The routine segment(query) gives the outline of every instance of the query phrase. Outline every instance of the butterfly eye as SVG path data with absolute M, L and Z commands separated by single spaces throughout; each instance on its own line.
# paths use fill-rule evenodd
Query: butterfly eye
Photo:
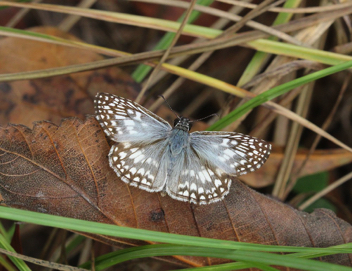
M 177 117 L 174 121 L 174 128 L 180 121 L 179 117 L 178 119 Z

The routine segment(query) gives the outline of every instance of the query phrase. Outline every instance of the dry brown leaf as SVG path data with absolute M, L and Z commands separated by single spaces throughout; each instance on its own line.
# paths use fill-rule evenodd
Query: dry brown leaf
M 47 120 L 59 124 L 63 117 L 77 116 L 83 119 L 85 115 L 94 113 L 92 99 L 98 91 L 110 92 L 119 95 L 127 95 L 131 98 L 135 98 L 139 87 L 129 76 L 118 68 L 114 67 L 105 69 L 43 79 L 0 83 L 0 126 L 9 123 L 20 123 L 31 127 L 34 121 Z M 0 63 L 6 63 L 6 65 L 0 65 L 0 73 L 11 73 L 29 71 L 59 67 L 90 62 L 103 59 L 98 54 L 85 50 L 41 42 L 10 37 L 0 40 Z M 53 27 L 37 27 L 29 30 L 68 39 L 78 40 L 74 37 Z
M 107 157 L 110 147 L 102 129 L 93 117 L 89 117 L 84 123 L 77 119 L 66 119 L 59 127 L 49 122 L 38 122 L 32 130 L 22 125 L 11 125 L 0 129 L 0 193 L 8 206 L 58 215 L 112 224 L 166 232 L 238 241 L 264 244 L 315 247 L 324 247 L 352 242 L 352 228 L 348 223 L 338 218 L 331 210 L 319 209 L 311 214 L 298 211 L 276 200 L 257 193 L 238 181 L 234 181 L 229 195 L 221 202 L 204 206 L 197 206 L 174 200 L 167 196 L 163 197 L 158 193 L 150 193 L 129 186 L 120 180 L 109 166 Z M 193 265 L 204 265 L 218 263 L 224 260 L 212 259 L 177 257 Z M 335 255 L 322 259 L 345 265 L 352 265 L 352 255 Z M 109 243 L 122 242 L 126 244 L 135 243 L 128 240 L 116 240 L 97 236 Z

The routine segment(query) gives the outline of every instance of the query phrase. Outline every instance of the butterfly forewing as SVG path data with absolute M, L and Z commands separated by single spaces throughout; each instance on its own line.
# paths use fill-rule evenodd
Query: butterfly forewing
M 270 155 L 271 145 L 263 140 L 239 133 L 229 132 L 195 132 L 191 134 L 191 146 L 202 159 L 215 167 L 220 169 L 226 173 L 233 176 L 239 176 L 259 169 L 265 162 Z
M 158 139 L 164 138 L 167 136 L 167 132 L 171 130 L 171 126 L 164 120 L 140 105 L 122 97 L 119 97 L 112 94 L 104 93 L 97 93 L 95 100 L 95 108 L 97 120 L 98 120 L 104 131 L 110 139 L 116 142 L 144 142 L 147 144 Z

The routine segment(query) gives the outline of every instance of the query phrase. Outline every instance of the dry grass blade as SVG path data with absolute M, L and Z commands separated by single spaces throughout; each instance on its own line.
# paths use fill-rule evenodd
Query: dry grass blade
M 283 200 L 285 199 L 290 191 L 294 185 L 294 182 L 291 178 L 291 173 L 295 157 L 303 130 L 301 126 L 297 123 L 293 123 L 291 129 L 289 137 L 287 143 L 285 152 L 286 154 L 277 176 L 275 184 L 273 191 L 273 195 Z M 314 27 L 303 30 L 296 35 L 297 38 L 304 41 L 306 43 L 322 47 L 325 43 L 326 36 L 325 34 L 328 27 L 332 24 L 332 20 L 331 22 L 327 22 L 321 23 Z M 311 83 L 302 87 L 297 103 L 297 107 L 296 111 L 297 115 L 305 117 L 307 115 L 312 96 L 312 94 L 314 83 Z
M 39 259 L 27 256 L 14 252 L 9 251 L 2 248 L 0 248 L 0 251 L 1 253 L 6 255 L 15 257 L 34 264 L 48 268 L 57 270 L 70 271 L 86 271 L 86 269 L 84 269 L 67 265 L 47 261 L 43 260 L 39 260 Z
M 340 92 L 338 97 L 334 105 L 334 106 L 322 126 L 322 129 L 325 130 L 328 128 L 331 123 L 333 118 L 336 113 L 344 95 L 348 85 L 350 81 L 350 77 L 346 77 L 346 78 Z M 302 163 L 299 169 L 291 176 L 292 180 L 292 182 L 288 188 L 286 192 L 286 196 L 288 193 L 293 187 L 295 181 L 301 174 L 300 175 L 301 172 L 304 168 L 313 152 L 314 152 L 318 144 L 321 139 L 321 136 L 317 135 L 305 159 Z
M 154 23 L 147 24 L 134 17 L 136 21 L 133 21 L 129 18 L 121 14 L 102 11 L 85 9 L 55 5 L 43 4 L 17 3 L 6 1 L 0 1 L 0 5 L 9 6 L 29 8 L 56 12 L 60 12 L 74 15 L 88 17 L 96 19 L 119 23 L 130 24 L 137 26 L 146 27 L 167 31 L 176 32 L 179 27 L 177 23 L 166 26 L 165 22 L 158 24 Z M 289 42 L 298 43 L 290 37 L 276 31 L 288 32 L 293 31 L 298 27 L 301 28 L 310 25 L 315 24 L 320 21 L 330 20 L 351 13 L 348 11 L 352 8 L 351 4 L 347 7 L 340 7 L 339 9 L 327 12 L 323 14 L 315 14 L 311 16 L 311 19 L 308 17 L 298 20 L 290 27 L 286 29 L 285 25 L 281 25 L 270 28 L 254 22 L 247 22 L 250 27 L 260 30 L 261 35 L 253 39 L 255 39 L 264 37 L 268 35 L 278 36 L 280 38 L 284 39 L 288 38 Z M 221 11 L 216 11 L 215 15 L 238 21 L 242 18 L 225 12 L 221 13 Z M 199 11 L 211 13 L 212 9 L 209 10 L 207 7 L 199 7 L 195 6 L 195 9 L 199 8 Z M 198 36 L 193 32 L 189 32 L 185 30 L 183 34 L 193 35 Z M 187 8 L 187 3 L 185 3 L 184 7 Z M 204 36 L 207 38 L 212 38 L 208 36 Z M 178 3 L 178 5 L 182 5 L 182 3 Z M 201 32 L 197 34 L 201 36 Z
M 248 14 L 237 23 L 233 26 L 228 29 L 218 36 L 217 38 L 220 38 L 224 36 L 233 34 L 235 33 L 243 26 L 248 22 L 251 23 L 249 20 L 254 17 L 259 15 L 264 12 L 265 12 L 267 5 L 272 2 L 271 0 L 269 1 L 265 1 L 259 6 L 258 7 L 258 11 L 254 10 Z M 188 68 L 188 70 L 193 71 L 194 71 L 200 67 L 213 53 L 214 52 L 210 51 L 204 53 L 195 60 Z M 184 82 L 184 78 L 180 77 L 165 91 L 164 96 L 164 97 L 168 98 L 175 90 L 178 87 Z M 162 99 L 158 99 L 150 108 L 152 111 L 156 109 L 163 102 Z M 192 106 L 193 110 L 197 108 Z M 229 14 L 233 14 L 230 10 Z M 280 4 L 276 2 L 275 4 Z M 171 0 L 169 3 L 172 2 Z M 260 8 L 265 7 L 262 9 Z M 176 3 L 179 4 L 179 2 Z M 206 8 L 208 7 L 203 7 Z
M 276 197 L 282 200 L 285 200 L 287 184 L 289 182 L 291 173 L 293 166 L 295 156 L 297 152 L 298 146 L 302 132 L 303 132 L 303 127 L 297 123 L 293 123 L 291 128 L 290 135 L 287 141 L 284 158 L 280 167 L 272 194 Z M 300 94 L 296 111 L 296 114 L 303 117 L 307 116 L 308 109 L 312 94 L 313 87 L 311 83 L 303 88 L 303 92 Z
M 342 8 L 350 7 L 352 4 L 350 3 L 339 3 L 331 6 L 308 7 L 298 8 L 291 8 L 273 7 L 268 10 L 268 11 L 282 13 L 280 12 L 295 13 L 316 13 L 329 11 L 336 10 Z M 258 6 L 256 4 L 248 3 L 242 1 L 230 0 L 217 0 L 217 1 L 225 3 L 231 4 L 248 8 L 253 9 L 254 9 Z
M 271 107 L 273 111 L 301 124 L 302 125 L 311 130 L 335 143 L 337 145 L 345 149 L 350 152 L 352 152 L 352 148 L 338 140 L 314 124 L 310 122 L 304 118 L 301 117 L 289 110 L 283 107 L 272 102 L 265 103 Z
M 192 0 L 189 6 L 182 22 L 178 30 L 177 31 L 175 36 L 172 41 L 170 45 L 164 53 L 162 57 L 158 63 L 149 77 L 146 84 L 145 84 L 143 88 L 135 100 L 138 104 L 145 93 L 148 88 L 150 83 L 153 78 L 159 71 L 162 65 L 168 57 L 172 48 L 173 48 L 182 33 L 184 28 L 186 25 L 195 5 L 196 1 L 197 0 Z
M 82 17 L 75 15 L 70 15 L 62 21 L 58 27 L 60 30 L 68 32 L 66 31 L 69 31 L 73 26 L 73 25 L 77 23 L 77 21 Z M 77 6 L 77 7 L 84 8 L 89 8 L 98 0 L 81 0 L 81 1 Z
M 269 5 L 273 0 L 264 1 L 249 13 L 243 19 L 241 16 L 209 7 L 205 6 L 195 5 L 194 9 L 204 13 L 210 14 L 216 16 L 220 18 L 225 18 L 232 21 L 240 22 L 240 24 L 236 24 L 232 27 L 236 27 L 234 29 L 230 28 L 228 33 L 234 33 L 244 25 L 247 25 L 252 28 L 268 34 L 279 38 L 290 43 L 298 45 L 302 45 L 302 43 L 290 36 L 273 28 L 272 28 L 251 20 L 251 18 L 258 16 L 266 11 L 272 6 L 278 5 L 285 1 L 277 1 L 273 4 Z M 183 2 L 168 0 L 170 1 L 156 0 L 133 0 L 133 1 L 153 3 L 158 3 L 158 4 L 175 6 L 185 8 L 187 8 L 187 3 Z
M 324 65 L 321 64 L 316 62 L 304 60 L 294 60 L 287 63 L 281 65 L 271 70 L 266 71 L 256 76 L 250 81 L 244 85 L 243 84 L 242 88 L 247 89 L 253 87 L 257 85 L 262 85 L 264 80 L 265 81 L 274 81 L 268 86 L 272 86 L 276 84 L 274 83 L 281 80 L 284 76 L 289 74 L 300 69 L 305 68 L 312 70 L 320 70 L 324 68 Z
M 312 204 L 319 199 L 323 197 L 335 189 L 351 179 L 352 179 L 352 172 L 337 180 L 332 184 L 328 186 L 324 189 L 317 193 L 312 197 L 300 205 L 298 209 L 301 210 L 303 210 L 310 206 Z
M 210 41 L 198 43 L 197 45 L 185 45 L 176 47 L 171 50 L 170 57 L 174 57 L 181 56 L 185 54 L 194 54 L 208 51 L 212 51 L 241 44 L 252 41 L 251 46 L 256 45 L 255 39 L 267 37 L 268 35 L 258 31 L 252 31 L 254 32 L 245 33 L 234 37 L 228 38 L 217 39 Z M 317 20 L 320 21 L 325 21 L 337 18 L 350 13 L 352 8 L 335 11 L 324 14 L 312 15 L 295 21 L 294 24 L 290 23 L 273 27 L 273 29 L 277 29 L 281 31 L 286 31 L 288 32 L 293 31 L 315 24 Z M 107 61 L 106 65 L 125 64 L 138 63 L 142 61 L 149 61 L 156 60 L 163 55 L 163 51 L 157 51 L 153 52 L 141 53 L 123 59 Z M 120 52 L 106 49 L 105 50 L 101 48 L 92 46 L 88 46 L 88 49 L 110 55 L 126 55 L 126 53 L 118 53 Z M 12 2 L 0 1 L 0 4 L 6 4 L 23 7 L 21 4 Z M 84 48 L 84 44 L 77 42 L 67 42 L 67 45 L 80 46 Z M 99 64 L 91 67 L 89 68 L 99 68 L 104 66 Z M 60 39 L 56 42 L 54 38 L 53 43 L 58 42 L 60 45 Z M 2 32 L 6 35 L 15 35 L 12 33 L 10 34 Z M 29 77 L 29 75 L 25 75 L 27 79 L 35 77 Z M 345 61 L 349 59 L 348 57 L 344 57 Z M 9 79 L 14 81 L 16 77 Z M 60 71 L 56 75 L 62 74 Z M 51 76 L 56 74 L 50 73 Z M 38 36 L 33 39 L 38 39 Z M 5 76 L 0 76 L 1 79 Z M 65 44 L 63 41 L 61 44 Z M 84 14 L 78 13 L 80 15 Z

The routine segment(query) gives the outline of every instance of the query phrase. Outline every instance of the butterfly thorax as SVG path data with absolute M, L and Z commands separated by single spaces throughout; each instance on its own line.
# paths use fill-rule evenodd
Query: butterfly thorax
M 182 117 L 175 120 L 175 125 L 173 129 L 171 131 L 170 138 L 169 136 L 170 151 L 172 156 L 176 156 L 181 153 L 181 152 L 185 146 L 186 147 L 189 143 L 189 131 L 191 126 L 190 124 L 190 120 Z
M 192 125 L 191 121 L 187 118 L 183 117 L 180 117 L 174 120 L 174 129 L 177 129 L 182 130 L 188 133 L 192 126 Z

